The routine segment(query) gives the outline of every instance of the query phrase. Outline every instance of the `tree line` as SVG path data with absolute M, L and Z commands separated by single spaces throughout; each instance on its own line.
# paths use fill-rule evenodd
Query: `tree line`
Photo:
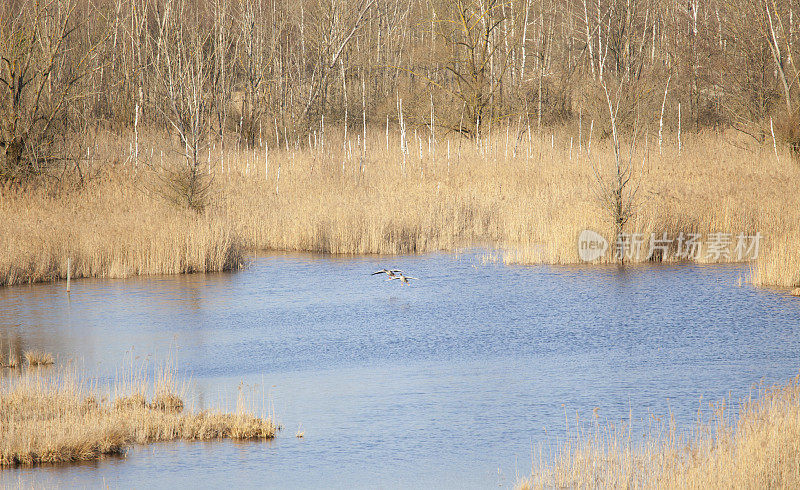
M 7 0 L 0 8 L 0 179 L 18 180 L 47 168 L 69 168 L 90 134 L 104 128 L 121 133 L 159 127 L 176 135 L 189 162 L 212 140 L 254 146 L 268 138 L 299 139 L 326 124 L 381 125 L 405 121 L 474 137 L 499 125 L 532 128 L 588 121 L 610 134 L 606 92 L 617 94 L 616 124 L 622 132 L 637 127 L 674 128 L 681 123 L 683 131 L 732 127 L 761 141 L 776 131 L 798 149 L 799 72 L 797 66 L 798 6 L 791 0 L 156 0 Z

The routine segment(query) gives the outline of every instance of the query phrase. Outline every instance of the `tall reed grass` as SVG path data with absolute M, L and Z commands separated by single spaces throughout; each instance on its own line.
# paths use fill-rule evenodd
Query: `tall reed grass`
M 796 378 L 783 386 L 761 387 L 756 396 L 742 403 L 736 418 L 731 418 L 724 403 L 715 408 L 709 419 L 699 420 L 689 433 L 680 431 L 673 420 L 655 424 L 640 442 L 636 442 L 629 426 L 602 425 L 595 414 L 591 426 L 569 435 L 567 442 L 561 443 L 550 461 L 534 460 L 531 476 L 517 482 L 518 489 L 552 488 L 800 488 L 800 382 Z
M 29 368 L 19 372 L 12 371 L 0 380 L 0 468 L 7 466 L 70 462 L 97 459 L 104 455 L 122 454 L 129 445 L 178 440 L 206 440 L 219 438 L 242 439 L 269 439 L 274 437 L 277 428 L 269 417 L 260 418 L 253 415 L 241 393 L 235 414 L 207 410 L 199 411 L 185 410 L 181 394 L 186 391 L 177 384 L 172 369 L 161 370 L 154 379 L 134 370 L 108 387 L 100 388 L 97 382 L 87 380 L 69 367 L 52 368 Z
M 142 187 L 136 176 L 111 173 L 102 176 L 80 188 L 65 188 L 7 189 L 0 191 L 0 241 L 3 250 L 0 254 L 0 285 L 46 281 L 67 277 L 68 258 L 72 277 L 123 277 L 142 274 L 171 274 L 201 271 L 218 271 L 238 268 L 243 262 L 242 252 L 232 232 L 232 226 L 212 211 L 200 213 L 177 207 Z
M 496 130 L 478 143 L 450 135 L 429 139 L 426 132 L 405 131 L 404 145 L 399 132 L 367 131 L 366 143 L 361 138 L 344 140 L 341 131 L 326 127 L 324 146 L 320 134 L 302 141 L 263 141 L 254 148 L 237 147 L 236 140 L 227 142 L 224 156 L 216 146 L 208 150 L 205 167 L 214 181 L 203 212 L 190 211 L 168 201 L 158 190 L 163 180 L 160 168 L 180 165 L 167 138 L 143 135 L 138 143 L 140 154 L 134 159 L 129 144 L 106 138 L 96 151 L 94 179 L 82 188 L 67 190 L 0 190 L 0 285 L 55 279 L 66 275 L 67 258 L 72 258 L 73 277 L 173 273 L 232 269 L 242 265 L 242 250 L 283 250 L 351 254 L 393 254 L 451 250 L 476 244 L 498 247 L 505 263 L 578 263 L 577 237 L 582 229 L 592 229 L 613 240 L 612 220 L 597 201 L 592 166 L 609 177 L 615 159 L 608 141 L 590 141 L 586 128 L 580 139 L 575 128 L 563 128 L 552 133 L 532 134 L 513 126 Z M 682 148 L 665 143 L 662 149 L 641 137 L 634 152 L 636 193 L 635 214 L 626 227 L 629 232 L 677 237 L 680 233 L 764 235 L 751 279 L 755 284 L 800 285 L 800 198 L 794 190 L 800 176 L 800 166 L 786 154 L 777 159 L 772 147 L 751 144 L 735 135 L 708 132 L 683 137 Z M 697 261 L 732 261 L 737 257 L 707 257 L 704 250 Z
M 484 242 L 501 248 L 508 263 L 578 263 L 577 235 L 588 227 L 612 239 L 612 223 L 596 199 L 591 166 L 593 161 L 605 175 L 612 171 L 614 155 L 607 141 L 592 141 L 591 155 L 586 156 L 586 142 L 580 156 L 574 137 L 572 153 L 569 138 L 557 135 L 521 141 L 516 150 L 513 135 L 506 146 L 505 130 L 483 140 L 481 148 L 471 141 L 450 138 L 450 160 L 439 140 L 435 156 L 420 137 L 404 159 L 401 153 L 399 137 L 390 138 L 389 151 L 378 134 L 369 139 L 366 162 L 354 156 L 298 151 L 272 151 L 272 170 L 267 178 L 258 162 L 242 155 L 235 164 L 251 168 L 248 177 L 239 172 L 221 178 L 222 193 L 237 233 L 247 248 L 305 250 L 336 253 L 387 253 L 424 252 Z M 800 170 L 787 160 L 777 163 L 770 149 L 755 148 L 744 151 L 717 134 L 704 134 L 685 140 L 682 156 L 671 146 L 659 155 L 656 148 L 640 148 L 634 159 L 647 159 L 635 178 L 640 185 L 635 216 L 628 226 L 630 232 L 649 233 L 709 232 L 718 231 L 756 233 L 766 216 L 784 213 L 787 194 Z M 279 182 L 275 161 L 282 162 Z
M 580 147 L 575 129 L 566 127 L 549 134 L 529 136 L 512 128 L 498 130 L 478 144 L 454 136 L 430 141 L 425 135 L 407 136 L 405 155 L 400 134 L 368 133 L 365 158 L 342 141 L 339 133 L 329 130 L 324 152 L 312 144 L 301 148 L 269 148 L 269 168 L 266 176 L 263 149 L 239 153 L 219 178 L 221 199 L 238 236 L 246 249 L 298 250 L 331 253 L 417 253 L 483 244 L 499 248 L 504 263 L 580 263 L 576 238 L 583 229 L 593 229 L 613 241 L 613 222 L 598 201 L 591 165 L 610 178 L 615 159 L 609 141 L 590 141 L 584 133 Z M 684 136 L 681 150 L 668 143 L 661 149 L 641 136 L 633 156 L 636 167 L 632 183 L 639 186 L 627 231 L 645 236 L 666 234 L 671 238 L 698 232 L 704 239 L 714 232 L 731 234 L 731 255 L 715 258 L 702 249 L 697 262 L 737 261 L 734 249 L 737 234 L 763 235 L 751 280 L 757 284 L 800 285 L 800 217 L 800 200 L 792 190 L 800 175 L 800 166 L 786 153 L 777 161 L 772 147 L 754 145 L 736 135 L 710 132 Z M 677 260 L 674 247 L 664 260 Z M 609 252 L 604 261 L 614 260 Z

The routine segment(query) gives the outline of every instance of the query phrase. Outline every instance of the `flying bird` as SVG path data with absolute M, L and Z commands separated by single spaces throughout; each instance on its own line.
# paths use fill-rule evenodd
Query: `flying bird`
M 399 280 L 406 285 L 410 284 L 408 280 L 417 280 L 417 278 L 405 275 L 404 271 L 397 269 L 382 269 L 371 274 L 372 275 L 385 274 L 389 277 L 385 281 Z
M 371 275 L 385 274 L 390 278 L 389 280 L 396 277 L 396 274 L 401 274 L 404 272 L 403 271 L 396 269 L 383 269 L 372 273 Z
M 400 272 L 390 278 L 389 280 L 397 279 L 401 280 L 402 283 L 406 285 L 410 284 L 408 280 L 418 280 L 418 278 L 407 276 L 405 276 L 400 270 Z

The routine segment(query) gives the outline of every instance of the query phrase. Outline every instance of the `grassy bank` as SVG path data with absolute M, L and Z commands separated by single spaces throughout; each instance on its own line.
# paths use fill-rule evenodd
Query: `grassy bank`
M 132 157 L 130 140 L 103 136 L 91 157 L 93 178 L 83 187 L 29 190 L 3 189 L 0 201 L 0 285 L 48 280 L 66 276 L 67 257 L 72 259 L 72 276 L 122 277 L 131 275 L 225 270 L 240 266 L 243 250 L 285 250 L 351 254 L 374 253 L 413 253 L 453 249 L 473 243 L 493 243 L 501 249 L 503 260 L 510 263 L 577 263 L 577 235 L 586 227 L 613 239 L 613 221 L 597 201 L 592 166 L 609 179 L 614 160 L 609 141 L 592 141 L 589 153 L 587 133 L 580 142 L 574 127 L 530 137 L 511 128 L 495 132 L 478 145 L 466 139 L 407 135 L 407 153 L 400 152 L 400 134 L 368 133 L 365 148 L 328 127 L 325 143 L 301 142 L 237 150 L 235 142 L 228 142 L 224 157 L 216 146 L 209 151 L 205 171 L 213 182 L 203 212 L 183 209 L 164 198 L 161 168 L 178 166 L 181 162 L 164 138 L 141 136 L 139 158 Z M 646 235 L 720 232 L 764 235 L 752 280 L 758 284 L 800 285 L 800 199 L 794 189 L 800 178 L 800 166 L 786 154 L 775 155 L 771 146 L 756 145 L 732 134 L 704 133 L 684 136 L 680 153 L 672 135 L 665 135 L 663 148 L 640 139 L 634 152 L 635 213 L 625 230 Z M 698 261 L 716 261 L 703 251 Z
M 48 188 L 3 190 L 0 202 L 0 240 L 3 250 L 0 260 L 0 283 L 5 285 L 53 280 L 66 277 L 68 258 L 71 263 L 72 277 L 124 277 L 143 274 L 169 274 L 236 269 L 243 262 L 242 251 L 232 232 L 232 225 L 212 210 L 202 213 L 182 209 L 147 191 L 135 176 L 109 171 L 80 188 Z
M 0 468 L 6 466 L 69 462 L 98 459 L 104 455 L 122 454 L 129 445 L 176 440 L 206 440 L 219 438 L 242 439 L 269 439 L 274 437 L 277 428 L 270 419 L 254 417 L 241 399 L 236 413 L 186 410 L 171 372 L 163 371 L 153 381 L 142 375 L 129 376 L 107 389 L 100 390 L 95 383 L 84 381 L 71 369 L 60 368 L 30 368 L 7 372 L 8 376 L 0 379 Z
M 518 489 L 547 488 L 796 488 L 800 485 L 800 385 L 797 378 L 786 385 L 760 389 L 756 397 L 741 404 L 735 422 L 726 414 L 724 404 L 717 408 L 710 419 L 698 422 L 691 432 L 682 436 L 673 422 L 652 427 L 641 444 L 633 442 L 630 431 L 626 427 L 601 426 L 596 417 L 592 426 L 569 436 L 568 442 L 561 444 L 551 462 L 535 461 L 531 476 L 517 483 Z

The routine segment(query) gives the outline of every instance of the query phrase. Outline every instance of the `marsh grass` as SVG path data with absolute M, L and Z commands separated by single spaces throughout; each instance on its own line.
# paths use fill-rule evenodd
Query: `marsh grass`
M 186 409 L 180 395 L 182 389 L 175 385 L 173 373 L 164 371 L 152 382 L 138 370 L 120 377 L 108 390 L 100 389 L 97 382 L 85 380 L 68 366 L 44 371 L 37 369 L 14 371 L 7 378 L 0 378 L 0 467 L 46 463 L 58 463 L 97 459 L 104 455 L 121 454 L 131 445 L 177 440 L 246 439 L 272 439 L 277 429 L 270 417 L 257 417 L 240 401 L 234 414 L 209 410 L 195 411 Z
M 37 350 L 32 351 L 26 351 L 23 357 L 27 362 L 29 366 L 48 366 L 54 364 L 54 359 L 52 354 Z
M 589 427 L 579 428 L 569 435 L 566 442 L 561 443 L 551 458 L 535 457 L 531 476 L 517 482 L 517 489 L 550 488 L 796 488 L 800 485 L 800 382 L 796 378 L 784 386 L 759 387 L 756 396 L 741 403 L 737 416 L 733 418 L 727 413 L 725 403 L 716 406 L 708 419 L 699 419 L 691 431 L 679 431 L 673 419 L 653 422 L 641 442 L 636 442 L 629 425 L 601 424 L 596 413 Z
M 159 191 L 165 171 L 181 163 L 177 153 L 166 151 L 175 143 L 160 135 L 144 134 L 138 142 L 142 152 L 134 163 L 125 138 L 100 137 L 91 182 L 79 188 L 0 189 L 0 285 L 65 278 L 67 259 L 71 257 L 72 277 L 122 277 L 140 274 L 164 274 L 235 269 L 243 263 L 243 250 L 307 251 L 338 254 L 393 254 L 453 250 L 479 243 L 497 247 L 499 259 L 507 263 L 578 264 L 577 235 L 584 229 L 593 229 L 611 240 L 615 229 L 596 198 L 592 166 L 605 176 L 613 169 L 614 154 L 608 141 L 592 141 L 589 155 L 585 133 L 580 152 L 576 128 L 560 128 L 551 133 L 531 136 L 512 127 L 499 129 L 477 147 L 476 142 L 454 136 L 440 136 L 435 143 L 409 136 L 403 156 L 399 134 L 368 131 L 365 151 L 343 141 L 341 131 L 327 127 L 325 145 L 290 140 L 247 149 L 228 141 L 224 160 L 216 147 L 205 156 L 204 170 L 211 178 L 206 207 L 200 213 L 175 204 Z M 759 284 L 800 286 L 800 197 L 794 190 L 800 178 L 800 165 L 786 155 L 777 160 L 771 146 L 754 145 L 732 134 L 704 133 L 684 136 L 682 152 L 667 144 L 660 150 L 641 138 L 634 161 L 645 161 L 634 177 L 640 186 L 627 232 L 675 236 L 681 233 L 761 233 L 764 237 L 750 281 Z M 698 261 L 717 261 L 702 254 Z
M 11 347 L 9 348 L 7 357 L 4 357 L 2 347 L 0 344 L 0 367 L 13 368 L 20 367 L 22 363 L 19 354 Z
M 580 153 L 571 128 L 562 128 L 550 137 L 521 137 L 518 145 L 501 130 L 479 148 L 474 142 L 453 137 L 436 143 L 437 153 L 429 152 L 427 143 L 407 156 L 404 166 L 398 135 L 390 135 L 388 152 L 381 134 L 368 138 L 366 161 L 314 150 L 270 150 L 270 171 L 265 177 L 263 154 L 242 153 L 219 179 L 219 195 L 245 248 L 346 253 L 413 253 L 456 249 L 477 243 L 495 246 L 503 263 L 580 264 L 576 238 L 583 229 L 593 229 L 612 241 L 615 227 L 597 200 L 591 165 L 596 165 L 601 175 L 609 175 L 614 167 L 614 154 L 609 141 L 593 141 L 588 157 L 585 139 Z M 633 175 L 640 187 L 626 231 L 645 235 L 667 233 L 669 237 L 699 232 L 704 238 L 714 232 L 751 235 L 763 234 L 758 261 L 749 280 L 761 284 L 800 285 L 800 231 L 797 227 L 800 200 L 792 189 L 800 177 L 800 167 L 789 158 L 775 159 L 772 148 L 753 145 L 731 134 L 703 133 L 684 137 L 682 152 L 666 144 L 662 151 L 641 139 L 634 160 L 645 164 Z M 698 262 L 736 261 L 735 254 L 715 259 L 702 250 Z M 331 147 L 338 148 L 337 134 L 331 131 Z M 665 260 L 676 260 L 673 249 Z M 445 149 L 449 140 L 450 159 Z
M 200 213 L 174 206 L 167 201 L 140 188 L 134 175 L 106 174 L 78 189 L 36 189 L 0 191 L 0 212 L 3 234 L 0 240 L 6 248 L 0 259 L 0 284 L 6 285 L 54 280 L 66 277 L 69 258 L 72 277 L 124 277 L 143 274 L 169 274 L 237 269 L 243 262 L 242 252 L 225 218 L 210 212 Z

